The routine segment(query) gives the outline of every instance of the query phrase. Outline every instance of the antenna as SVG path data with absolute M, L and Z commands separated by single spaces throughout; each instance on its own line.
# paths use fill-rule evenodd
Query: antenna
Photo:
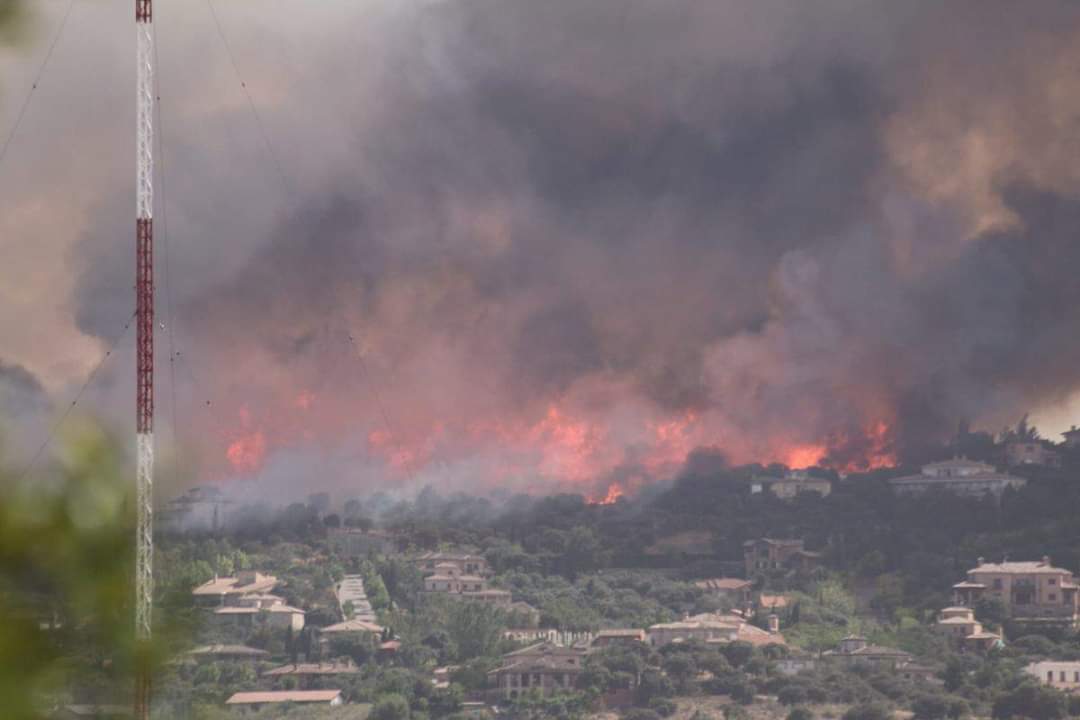
M 149 717 L 150 687 L 147 646 L 151 633 L 153 586 L 152 566 L 153 552 L 153 478 L 154 456 L 153 427 L 154 347 L 153 224 L 153 190 L 152 183 L 153 161 L 153 71 L 154 47 L 152 29 L 152 0 L 135 0 L 135 16 L 137 37 L 136 128 L 136 343 L 137 365 L 136 434 L 136 500 L 137 508 L 135 594 L 135 638 L 142 651 L 137 659 L 134 709 L 136 720 L 145 720 Z

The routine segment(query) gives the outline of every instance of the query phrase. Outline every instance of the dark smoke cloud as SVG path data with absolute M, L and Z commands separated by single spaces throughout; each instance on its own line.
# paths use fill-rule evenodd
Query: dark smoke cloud
M 304 485 L 397 482 L 636 485 L 673 471 L 696 446 L 728 462 L 813 460 L 814 448 L 840 468 L 914 452 L 949 435 L 963 419 L 995 426 L 1080 388 L 1075 232 L 1080 181 L 1068 160 L 1080 97 L 1071 84 L 1080 22 L 1075 4 L 831 2 L 470 1 L 373 5 L 356 25 L 362 41 L 342 32 L 307 50 L 302 67 L 262 81 L 279 101 L 262 110 L 286 172 L 284 193 L 266 172 L 256 183 L 229 183 L 231 203 L 211 202 L 195 179 L 214 167 L 224 181 L 239 176 L 224 136 L 249 112 L 241 102 L 172 133 L 200 133 L 179 155 L 172 214 L 181 220 L 174 326 L 183 338 L 180 404 L 183 440 L 200 448 L 206 472 L 231 473 L 223 459 L 230 443 L 260 435 L 279 475 L 320 468 Z M 102 337 L 129 295 L 128 246 L 87 240 L 74 304 L 82 330 Z M 176 112 L 199 96 L 194 72 L 177 74 Z M 103 200 L 100 215 L 121 218 L 126 199 Z M 263 149 L 255 142 L 239 151 L 247 161 Z
M 8 364 L 0 360 L 0 408 L 3 408 L 2 416 L 13 416 L 39 412 L 43 411 L 47 406 L 47 395 L 42 385 L 34 375 L 21 366 Z

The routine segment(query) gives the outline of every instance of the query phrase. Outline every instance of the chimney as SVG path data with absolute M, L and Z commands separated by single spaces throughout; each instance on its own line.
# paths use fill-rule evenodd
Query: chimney
M 981 566 L 981 565 L 985 564 L 985 559 L 982 555 L 977 558 L 977 566 Z
M 1042 558 L 1042 565 L 1045 566 L 1049 566 L 1051 565 L 1051 561 L 1049 556 L 1045 554 Z
M 780 623 L 779 618 L 775 613 L 771 613 L 768 617 L 768 628 L 769 632 L 775 634 L 779 632 L 780 627 Z

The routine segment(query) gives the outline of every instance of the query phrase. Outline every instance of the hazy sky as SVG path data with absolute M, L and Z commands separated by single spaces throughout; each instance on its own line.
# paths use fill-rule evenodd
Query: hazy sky
M 715 447 L 736 462 L 757 460 L 856 468 L 885 463 L 949 435 L 961 421 L 995 430 L 1032 410 L 1049 436 L 1080 418 L 1080 241 L 1080 135 L 1080 6 L 1072 2 L 939 2 L 648 0 L 213 0 L 235 68 L 205 0 L 156 1 L 164 164 L 157 197 L 159 345 L 158 431 L 166 455 L 179 445 L 185 477 L 218 480 L 254 475 L 277 487 L 366 487 L 389 483 L 602 489 L 671 475 L 693 447 Z M 133 309 L 134 33 L 130 0 L 78 0 L 0 171 L 0 413 L 19 451 L 32 448 L 118 335 Z M 0 52 L 0 133 L 8 132 L 68 3 L 64 0 L 30 0 L 31 22 L 22 44 Z M 84 407 L 126 433 L 134 400 L 132 337 L 128 335 L 87 392 Z

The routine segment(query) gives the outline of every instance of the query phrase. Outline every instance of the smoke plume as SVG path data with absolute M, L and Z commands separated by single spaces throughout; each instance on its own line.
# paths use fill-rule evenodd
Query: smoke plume
M 356 487 L 391 484 L 533 488 L 578 487 L 602 497 L 672 475 L 698 447 L 737 462 L 768 461 L 856 470 L 888 465 L 950 435 L 962 420 L 995 428 L 1025 412 L 1062 401 L 1080 386 L 1079 180 L 1075 126 L 1080 117 L 1080 7 L 1063 1 L 1021 8 L 1010 2 L 657 2 L 463 0 L 456 2 L 370 2 L 360 11 L 303 10 L 295 28 L 271 18 L 262 30 L 267 48 L 318 28 L 323 41 L 275 53 L 293 62 L 245 78 L 260 104 L 271 157 L 242 97 L 217 78 L 231 71 L 224 59 L 195 58 L 189 70 L 173 69 L 175 123 L 166 137 L 186 150 L 169 172 L 175 282 L 168 327 L 180 340 L 163 365 L 173 373 L 177 434 L 206 478 L 261 475 L 286 485 Z M 85 333 L 104 335 L 99 309 L 125 303 L 128 244 L 103 240 L 77 253 L 86 266 L 71 297 Z M 102 199 L 99 228 L 124 217 L 126 194 Z M 272 54 L 242 34 L 236 50 L 252 69 Z M 253 141 L 227 143 L 242 124 Z M 262 168 L 240 180 L 240 163 Z M 181 34 L 174 51 L 194 43 Z

